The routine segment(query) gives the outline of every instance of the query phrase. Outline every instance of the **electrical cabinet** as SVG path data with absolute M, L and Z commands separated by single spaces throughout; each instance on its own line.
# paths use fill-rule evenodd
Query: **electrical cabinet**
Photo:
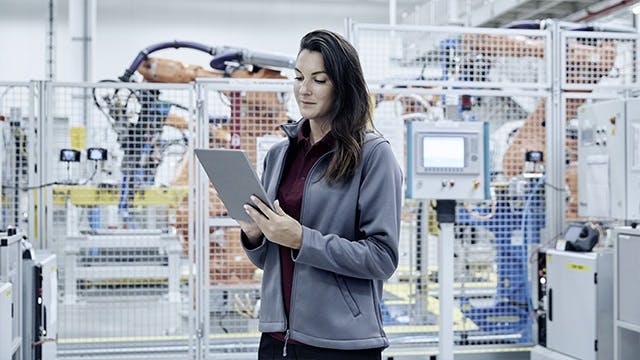
M 613 358 L 613 281 L 612 277 L 613 261 L 613 252 L 608 249 L 600 249 L 594 252 L 583 253 L 553 250 L 547 250 L 545 255 L 546 277 L 546 296 L 544 301 L 546 313 L 546 320 L 544 326 L 546 330 L 546 345 L 548 349 L 573 358 L 583 360 L 607 360 Z
M 9 229 L 6 231 L 0 231 L 0 282 L 9 283 L 13 286 L 10 292 L 10 299 L 3 299 L 11 302 L 12 310 L 11 317 L 8 322 L 2 322 L 1 328 L 6 328 L 10 337 L 8 340 L 10 344 L 9 351 L 12 355 L 12 359 L 21 359 L 21 350 L 22 340 L 21 336 L 22 330 L 22 294 L 21 290 L 22 278 L 22 252 L 21 241 L 23 236 L 14 229 Z M 4 352 L 4 347 L 0 352 Z
M 0 282 L 0 324 L 12 324 L 12 283 Z M 0 360 L 12 360 L 12 339 L 13 341 L 12 326 L 0 326 Z
M 57 267 L 56 256 L 46 252 L 30 251 L 25 253 L 25 258 L 23 262 L 24 274 L 23 290 L 24 306 L 24 317 L 23 335 L 24 343 L 33 345 L 23 347 L 23 358 L 30 360 L 55 360 L 56 356 L 57 320 L 57 289 L 58 285 L 57 278 Z
M 583 105 L 578 111 L 578 197 L 578 211 L 580 216 L 626 220 L 640 220 L 640 145 L 640 99 L 606 101 Z
M 617 228 L 612 231 L 615 252 L 614 265 L 614 360 L 636 360 L 640 351 L 640 290 L 638 286 L 638 275 L 640 275 L 640 263 L 638 259 L 640 255 L 640 229 L 622 228 Z

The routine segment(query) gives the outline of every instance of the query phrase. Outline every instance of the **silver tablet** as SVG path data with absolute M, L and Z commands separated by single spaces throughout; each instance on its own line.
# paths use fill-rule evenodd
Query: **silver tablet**
M 245 221 L 253 221 L 246 213 L 243 207 L 246 204 L 253 205 L 249 197 L 254 194 L 273 210 L 272 203 L 268 201 L 268 197 L 246 155 L 242 150 L 218 149 L 195 149 L 196 155 L 225 206 L 230 217 L 236 220 Z

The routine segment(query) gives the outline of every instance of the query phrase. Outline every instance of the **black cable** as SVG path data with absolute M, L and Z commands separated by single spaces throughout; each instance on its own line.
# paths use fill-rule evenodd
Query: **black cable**
M 83 181 L 77 182 L 64 182 L 56 181 L 39 185 L 29 187 L 25 187 L 13 186 L 2 185 L 2 189 L 7 189 L 27 191 L 32 190 L 39 189 L 51 186 L 58 185 L 80 186 L 85 185 L 90 181 L 91 181 L 96 174 L 98 166 L 97 167 L 97 163 L 94 167 L 94 170 L 90 177 Z
M 69 185 L 64 183 L 55 181 L 57 182 L 53 182 L 39 185 L 30 187 L 9 186 L 4 185 L 3 184 L 2 189 L 9 189 L 26 191 L 31 190 L 38 189 L 50 186 L 57 185 Z
M 560 188 L 553 185 L 545 181 L 545 185 L 550 187 L 555 190 L 561 192 L 567 192 L 569 191 L 565 188 Z
M 91 181 L 96 174 L 97 173 L 98 165 L 96 162 L 94 166 L 94 170 L 93 172 L 90 176 L 90 177 L 85 180 L 78 183 L 77 185 L 85 185 L 90 181 Z

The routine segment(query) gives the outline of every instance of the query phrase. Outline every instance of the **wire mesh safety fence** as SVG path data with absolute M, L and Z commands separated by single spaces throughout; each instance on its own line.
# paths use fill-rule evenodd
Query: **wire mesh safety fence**
M 406 121 L 444 120 L 443 99 L 467 97 L 469 107 L 462 116 L 490 122 L 492 145 L 492 178 L 494 182 L 494 198 L 485 204 L 459 204 L 456 231 L 456 284 L 455 327 L 458 344 L 518 344 L 532 342 L 528 303 L 528 250 L 540 240 L 540 231 L 544 223 L 544 191 L 541 162 L 525 163 L 524 155 L 513 162 L 502 161 L 514 145 L 512 138 L 534 108 L 521 104 L 535 104 L 545 110 L 542 95 L 522 95 L 523 102 L 511 101 L 503 93 L 451 91 L 425 88 L 386 88 L 372 88 L 371 98 L 375 105 L 373 120 L 377 129 L 390 140 L 398 161 L 406 170 Z M 392 346 L 434 346 L 438 338 L 438 266 L 436 258 L 438 226 L 429 203 L 407 199 L 403 208 L 399 266 L 398 271 L 385 285 L 382 308 L 385 330 L 391 339 Z M 240 248 L 239 229 L 226 216 L 224 209 L 211 187 L 208 210 L 210 267 L 209 310 L 210 349 L 216 355 L 229 351 L 229 334 L 243 339 L 256 333 L 258 319 L 260 270 L 255 269 L 246 259 Z M 205 112 L 208 118 L 225 118 L 225 124 L 209 125 L 208 146 L 244 149 L 257 172 L 261 173 L 262 159 L 272 144 L 285 139 L 277 125 L 297 120 L 291 84 L 264 85 L 248 82 L 205 82 L 207 104 Z M 257 338 L 245 344 L 246 349 L 255 349 Z M 533 134 L 525 132 L 519 135 L 525 139 Z M 240 101 L 232 102 L 233 96 L 240 96 Z
M 189 189 L 195 173 L 188 147 L 194 135 L 206 133 L 200 147 L 244 149 L 259 175 L 264 155 L 274 143 L 284 138 L 279 125 L 299 118 L 288 81 L 201 81 L 202 88 L 127 84 L 49 84 L 42 95 L 49 105 L 41 139 L 49 153 L 43 182 L 28 181 L 28 120 L 36 103 L 30 84 L 0 84 L 0 127 L 5 148 L 2 159 L 2 226 L 21 221 L 35 195 L 18 187 L 46 185 L 43 189 L 50 206 L 47 245 L 59 255 L 59 347 L 61 355 L 92 350 L 114 355 L 120 349 L 142 347 L 187 354 L 189 336 L 203 329 L 213 358 L 223 358 L 231 353 L 254 352 L 257 345 L 261 274 L 248 260 L 240 246 L 238 226 L 229 219 L 213 188 L 208 188 L 208 207 L 202 210 L 206 237 L 191 237 L 189 218 L 196 218 Z M 592 97 L 611 97 L 597 86 L 612 84 L 615 91 L 634 89 L 637 71 L 634 39 L 627 35 L 563 34 L 565 50 L 562 119 L 550 119 L 549 32 L 437 28 L 431 30 L 401 27 L 392 30 L 362 26 L 354 32 L 365 72 L 370 80 L 376 128 L 391 141 L 397 159 L 406 170 L 405 123 L 411 121 L 448 119 L 490 122 L 492 200 L 485 203 L 458 204 L 455 229 L 454 324 L 456 345 L 488 345 L 525 344 L 533 342 L 528 265 L 531 248 L 554 237 L 544 234 L 546 197 L 551 191 L 564 193 L 568 218 L 575 217 L 575 192 L 571 172 L 577 161 L 575 111 L 589 96 L 571 96 L 571 90 L 594 90 Z M 393 346 L 434 347 L 438 340 L 438 265 L 436 261 L 438 226 L 429 203 L 406 198 L 403 208 L 398 272 L 386 283 L 382 307 L 384 326 Z M 550 121 L 566 121 L 565 155 L 567 180 L 565 186 L 546 183 L 545 156 L 549 149 L 546 128 Z M 204 300 L 206 327 L 192 323 L 198 295 L 188 291 L 194 262 L 187 257 L 196 250 L 206 252 Z M 196 117 L 201 117 L 196 133 L 188 130 Z
M 188 337 L 191 333 L 192 300 L 188 293 L 190 277 L 187 242 L 188 214 L 183 210 L 188 201 L 188 185 L 181 176 L 181 169 L 188 167 L 185 161 L 191 135 L 188 126 L 193 116 L 194 89 L 189 86 L 150 86 L 118 83 L 84 84 L 51 83 L 47 88 L 49 103 L 46 136 L 42 138 L 51 154 L 46 167 L 46 180 L 50 198 L 49 245 L 59 258 L 59 353 L 89 350 L 110 354 L 122 347 L 137 348 L 160 347 L 186 355 Z
M 370 82 L 415 83 L 422 80 L 434 85 L 449 86 L 469 86 L 471 82 L 475 87 L 494 87 L 499 85 L 534 88 L 547 87 L 550 81 L 549 76 L 549 33 L 543 31 L 437 27 L 402 26 L 392 27 L 380 25 L 354 24 L 352 43 L 357 47 L 366 77 Z
M 552 52 L 550 32 L 494 29 L 403 27 L 370 26 L 356 24 L 353 28 L 353 42 L 358 48 L 368 80 L 390 87 L 421 87 L 432 90 L 431 94 L 410 100 L 410 96 L 398 97 L 406 108 L 404 118 L 488 121 L 490 125 L 492 200 L 485 204 L 458 203 L 455 228 L 454 271 L 454 324 L 455 342 L 459 345 L 529 344 L 534 341 L 529 276 L 529 253 L 540 242 L 545 224 L 545 180 L 544 155 L 547 149 L 545 121 L 549 120 Z M 426 281 L 423 274 L 416 289 L 429 288 L 424 294 L 431 297 L 430 316 L 421 315 L 433 325 L 437 324 L 437 307 L 437 262 L 432 248 Z M 436 246 L 437 227 L 422 226 L 432 230 L 425 238 L 431 240 L 431 248 Z M 434 90 L 448 87 L 466 91 L 434 95 Z M 491 96 L 472 89 L 497 89 Z M 417 109 L 406 105 L 410 102 L 418 105 Z M 438 335 L 434 330 L 432 339 Z
M 208 328 L 210 349 L 214 353 L 255 351 L 257 338 L 261 272 L 249 261 L 241 247 L 240 236 L 240 229 L 235 221 L 228 217 L 225 209 L 212 186 L 207 185 L 208 209 L 204 211 L 206 226 L 204 242 L 208 254 L 207 265 L 209 276 L 206 286 L 207 312 L 205 316 Z M 204 131 L 207 135 L 202 147 L 215 148 L 240 149 L 244 151 L 259 176 L 262 172 L 263 159 L 270 146 L 283 139 L 284 134 L 279 126 L 289 121 L 293 107 L 289 83 L 283 84 L 278 80 L 262 83 L 250 80 L 239 86 L 233 82 L 228 87 L 212 88 L 205 81 L 202 93 L 204 104 Z M 272 91 L 274 85 L 278 90 Z M 205 183 L 209 183 L 205 176 Z
M 5 229 L 9 227 L 17 227 L 27 231 L 28 198 L 26 194 L 29 190 L 29 173 L 28 168 L 30 151 L 29 146 L 33 146 L 33 137 L 29 135 L 33 132 L 32 121 L 36 107 L 35 87 L 33 83 L 0 83 L 0 150 L 0 185 L 1 189 L 0 196 L 1 211 L 0 216 L 0 229 Z
M 520 100 L 515 101 L 499 92 L 490 95 L 471 90 L 443 91 L 428 87 L 421 88 L 382 88 L 374 90 L 377 98 L 374 122 L 380 131 L 394 142 L 398 160 L 402 163 L 406 161 L 404 130 L 407 121 L 434 120 L 445 120 L 444 102 L 446 97 L 466 104 L 455 117 L 489 122 L 490 134 L 492 201 L 477 204 L 459 203 L 456 217 L 454 254 L 454 330 L 457 345 L 512 344 L 528 343 L 532 341 L 529 295 L 528 256 L 531 248 L 539 242 L 545 217 L 543 163 L 539 160 L 526 159 L 522 143 L 536 137 L 536 133 L 521 126 L 537 116 L 544 116 L 546 99 L 540 95 L 519 96 Z M 388 299 L 391 317 L 388 321 L 388 333 L 405 332 L 392 339 L 392 343 L 412 342 L 421 337 L 424 342 L 433 345 L 437 338 L 438 286 L 437 238 L 439 231 L 429 204 L 415 200 L 406 201 L 403 214 L 403 230 L 401 234 L 401 260 L 396 283 L 387 282 L 385 295 L 403 287 L 411 289 L 405 293 L 406 309 L 398 313 L 397 301 Z
M 588 220 L 583 204 L 579 210 L 579 202 L 586 203 L 586 194 L 594 190 L 579 185 L 579 171 L 580 165 L 578 134 L 582 125 L 578 115 L 580 107 L 605 100 L 626 98 L 638 89 L 638 36 L 634 34 L 593 32 L 561 32 L 561 79 L 562 97 L 560 115 L 566 129 L 564 140 L 566 192 L 566 219 L 571 221 Z M 607 120 L 622 115 L 613 111 L 608 113 L 599 113 L 595 116 L 608 116 Z M 583 184 L 588 180 L 582 179 Z M 601 123 L 595 118 L 596 123 Z M 606 145 L 606 140 L 602 145 Z
M 566 90 L 593 90 L 599 87 L 605 87 L 609 90 L 617 88 L 629 88 L 638 86 L 638 36 L 634 34 L 593 32 L 572 32 L 566 31 L 561 33 L 561 55 L 562 67 L 560 71 L 562 82 L 561 87 Z

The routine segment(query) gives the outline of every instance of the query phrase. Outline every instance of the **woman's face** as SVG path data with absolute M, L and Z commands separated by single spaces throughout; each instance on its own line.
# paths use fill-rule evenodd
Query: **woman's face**
M 300 52 L 296 62 L 294 88 L 294 93 L 300 112 L 303 117 L 323 124 L 328 123 L 331 119 L 331 112 L 334 101 L 334 86 L 326 72 L 321 52 L 309 51 L 305 49 Z

